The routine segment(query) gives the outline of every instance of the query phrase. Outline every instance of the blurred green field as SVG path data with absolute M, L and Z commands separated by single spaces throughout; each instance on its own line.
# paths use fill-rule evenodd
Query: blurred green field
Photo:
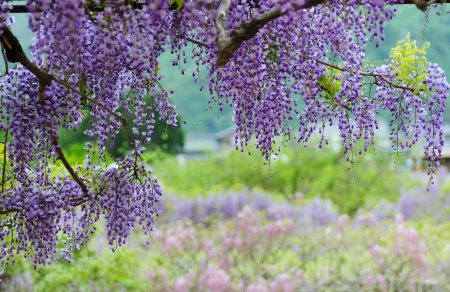
M 199 196 L 207 196 L 215 192 L 226 190 L 257 189 L 269 193 L 278 198 L 292 200 L 295 194 L 302 194 L 308 200 L 317 196 L 324 199 L 330 199 L 340 212 L 352 215 L 362 206 L 376 204 L 382 200 L 395 201 L 398 197 L 401 188 L 406 186 L 408 172 L 395 166 L 404 164 L 404 157 L 386 152 L 369 152 L 363 157 L 356 157 L 354 164 L 347 162 L 344 154 L 326 149 L 319 149 L 296 147 L 286 147 L 275 160 L 267 162 L 256 149 L 250 150 L 251 155 L 237 151 L 227 151 L 214 155 L 210 159 L 194 160 L 181 163 L 174 157 L 158 161 L 152 165 L 155 174 L 162 183 L 166 192 L 188 197 Z
M 448 186 L 445 173 L 436 179 L 431 192 L 426 192 L 427 180 L 400 167 L 406 157 L 393 155 L 388 152 L 372 152 L 356 159 L 352 165 L 339 153 L 325 150 L 286 148 L 269 166 L 254 150 L 249 154 L 235 151 L 225 152 L 204 159 L 181 162 L 175 157 L 160 151 L 149 152 L 145 155 L 166 192 L 156 230 L 148 236 L 137 230 L 127 245 L 119 248 L 113 253 L 108 249 L 106 236 L 100 225 L 88 246 L 83 246 L 76 252 L 72 264 L 63 261 L 34 269 L 26 259 L 19 259 L 16 265 L 5 268 L 3 291 L 387 291 L 385 287 L 396 287 L 393 291 L 445 291 L 450 288 L 448 280 L 450 242 Z M 81 155 L 83 150 L 74 148 L 73 154 Z

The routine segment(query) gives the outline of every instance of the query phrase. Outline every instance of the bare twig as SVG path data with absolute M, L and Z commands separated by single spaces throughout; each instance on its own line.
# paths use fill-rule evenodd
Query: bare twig
M 190 42 L 198 45 L 204 47 L 208 48 L 209 46 L 206 44 L 199 41 L 195 40 L 191 38 L 185 37 L 184 39 Z
M 134 147 L 137 152 L 136 144 L 134 138 L 132 137 L 128 127 L 127 120 L 123 117 L 119 115 L 102 104 L 89 97 L 85 95 L 69 84 L 65 82 L 54 79 L 54 83 L 55 82 L 64 86 L 69 89 L 78 94 L 87 100 L 103 109 L 115 117 L 120 120 L 127 134 L 128 138 Z
M 58 158 L 63 164 L 66 169 L 70 174 L 75 181 L 80 187 L 83 193 L 86 195 L 88 194 L 88 189 L 86 185 L 80 178 L 67 160 L 60 146 L 57 134 L 53 131 L 49 130 L 53 146 L 56 148 L 56 152 L 58 153 Z M 45 87 L 41 85 L 39 87 L 39 94 L 40 100 L 38 101 L 42 104 L 43 104 L 45 100 L 41 100 L 41 96 L 45 96 Z M 6 143 L 5 146 L 6 148 Z
M 394 83 L 388 79 L 387 79 L 385 74 L 378 73 L 372 72 L 366 71 L 368 72 L 361 72 L 359 73 L 363 76 L 368 76 L 377 78 L 379 77 L 380 78 L 391 86 L 397 88 L 414 92 L 417 89 L 410 87 L 404 86 Z M 334 64 L 329 63 L 324 61 L 318 60 L 317 62 L 324 65 L 335 69 L 341 71 L 350 71 L 346 68 L 340 67 Z
M 45 102 L 45 88 L 47 87 L 40 85 L 39 84 L 38 91 L 38 101 L 42 106 Z
M 88 194 L 88 189 L 86 185 L 80 178 L 67 160 L 60 146 L 58 139 L 56 135 L 52 133 L 52 143 L 55 147 L 58 154 L 58 158 L 63 164 L 72 177 L 75 181 L 80 187 L 83 193 L 86 195 Z
M 18 212 L 19 210 L 14 208 L 12 209 L 4 210 L 0 210 L 0 215 L 5 215 L 11 213 Z

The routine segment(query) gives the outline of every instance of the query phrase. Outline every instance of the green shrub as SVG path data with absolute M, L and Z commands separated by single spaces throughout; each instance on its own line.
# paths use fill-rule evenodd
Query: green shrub
M 305 148 L 299 149 L 286 148 L 276 159 L 267 164 L 256 149 L 249 154 L 236 151 L 225 152 L 213 157 L 206 159 L 188 161 L 184 164 L 179 163 L 176 159 L 167 159 L 154 165 L 155 173 L 163 184 L 165 190 L 183 196 L 206 196 L 219 190 L 230 189 L 236 190 L 246 188 L 257 189 L 290 199 L 297 193 L 302 193 L 307 198 L 319 197 L 332 200 L 342 213 L 353 214 L 362 206 L 366 204 L 374 204 L 383 199 L 391 201 L 396 199 L 403 181 L 400 176 L 405 175 L 399 171 L 394 170 L 394 157 L 388 153 L 370 153 L 363 157 L 357 157 L 353 164 L 346 161 L 345 154 L 325 150 L 317 150 Z
M 122 249 L 114 254 L 109 253 L 99 256 L 92 252 L 81 251 L 77 254 L 73 263 L 65 263 L 53 264 L 49 266 L 41 267 L 34 274 L 35 281 L 34 291 L 136 291 L 148 291 L 149 286 L 145 281 L 145 275 L 142 268 L 143 262 L 139 261 L 140 256 L 136 254 L 136 251 L 131 251 L 126 249 Z

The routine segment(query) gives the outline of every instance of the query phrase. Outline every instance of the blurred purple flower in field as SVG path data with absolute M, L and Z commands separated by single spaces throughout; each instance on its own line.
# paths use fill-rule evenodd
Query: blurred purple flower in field
M 22 291 L 20 292 L 34 291 L 33 286 L 33 279 L 30 273 L 28 271 L 27 273 L 15 275 L 15 276 L 11 278 L 7 286 L 8 287 L 2 286 L 0 286 L 0 291 L 4 291 L 3 288 L 7 291 Z
M 241 191 L 240 193 L 229 195 L 231 194 L 227 194 L 227 196 L 221 197 L 216 197 L 216 204 L 217 212 L 220 217 L 229 218 L 234 218 L 238 214 L 239 210 L 243 208 L 247 201 L 247 199 L 244 194 Z
M 379 220 L 375 213 L 369 212 L 364 212 L 361 210 L 359 210 L 356 215 L 355 219 L 354 220 L 355 225 L 359 227 L 362 226 L 375 226 L 378 224 Z
M 176 202 L 176 204 L 172 204 L 170 205 L 173 209 L 172 213 L 171 210 L 166 204 L 166 210 L 170 212 L 169 213 L 171 216 L 171 221 L 177 221 L 184 218 L 188 218 L 193 219 L 194 215 L 194 206 L 195 202 L 193 200 L 186 198 L 174 198 L 173 202 Z
M 333 223 L 337 221 L 338 215 L 336 211 L 333 208 L 331 201 L 324 201 L 319 198 L 315 198 L 314 200 L 305 207 L 306 208 L 305 212 L 309 215 L 309 217 L 314 225 L 325 225 L 329 223 Z
M 383 201 L 373 209 L 373 213 L 377 216 L 379 220 L 390 219 L 394 219 L 395 215 L 399 213 L 403 215 L 408 220 L 430 216 L 440 221 L 450 219 L 450 215 L 448 211 L 450 210 L 450 196 L 445 191 L 449 188 L 445 185 L 450 181 L 450 175 L 445 167 L 439 169 L 439 170 L 432 185 L 427 186 L 424 180 L 429 178 L 419 173 L 415 173 L 415 180 L 424 181 L 424 184 L 413 189 L 403 190 L 397 202 L 395 203 Z
M 252 202 L 252 207 L 256 210 L 266 210 L 270 208 L 270 207 L 274 205 L 274 199 L 266 194 L 263 193 L 258 191 L 253 190 L 251 193 L 253 199 Z
M 406 194 L 402 194 L 398 200 L 396 208 L 398 212 L 404 215 L 405 219 L 411 219 L 413 216 L 415 212 L 417 203 L 414 197 L 411 196 Z
M 216 207 L 215 199 L 214 197 L 210 197 L 206 199 L 204 205 L 204 212 L 205 216 L 209 216 L 214 215 L 214 214 Z
M 302 199 L 300 203 L 277 200 L 272 196 L 257 190 L 244 189 L 240 191 L 224 191 L 207 197 L 183 198 L 173 195 L 164 197 L 159 208 L 162 212 L 162 220 L 173 222 L 184 219 L 191 219 L 194 223 L 205 222 L 212 217 L 221 219 L 233 219 L 246 206 L 250 206 L 253 210 L 265 213 L 267 219 L 272 220 L 283 218 L 291 218 L 301 226 L 322 226 L 336 223 L 339 215 L 331 202 L 317 197 L 309 201 Z M 353 221 L 357 224 L 372 225 L 381 220 L 394 219 L 395 214 L 401 214 L 408 220 L 425 216 L 431 216 L 440 220 L 450 219 L 450 196 L 442 195 L 446 181 L 450 179 L 450 175 L 446 169 L 441 168 L 433 184 L 427 187 L 417 187 L 413 189 L 403 190 L 397 202 L 390 202 L 384 201 L 380 203 L 370 211 L 362 213 L 358 213 Z M 417 180 L 424 180 L 423 174 L 415 174 Z
M 268 292 L 270 291 L 268 287 L 267 288 L 267 283 L 265 279 L 260 278 L 257 282 L 249 285 L 245 291 L 248 292 Z
M 284 203 L 279 202 L 281 203 L 270 205 L 267 210 L 267 219 L 272 220 L 276 220 L 282 218 L 295 218 L 299 212 L 299 208 L 288 204 L 289 203 L 282 202 Z
M 400 215 L 396 217 L 396 226 L 397 224 L 396 236 L 395 249 L 399 256 L 404 256 L 408 258 L 412 265 L 414 274 L 418 276 L 425 276 L 428 265 L 428 262 L 426 257 L 427 253 L 427 249 L 420 239 L 417 231 L 413 228 L 409 228 L 405 227 L 404 222 L 404 217 Z
M 194 282 L 196 275 L 196 273 L 191 271 L 187 275 L 179 277 L 177 280 L 175 284 L 175 292 L 189 292 L 192 284 Z
M 397 212 L 396 205 L 390 202 L 384 201 L 377 206 L 373 209 L 373 212 L 379 220 L 392 219 L 396 212 Z
M 270 291 L 275 292 L 294 292 L 295 290 L 295 285 L 294 281 L 290 275 L 283 273 L 278 275 L 275 279 L 270 285 Z
M 307 204 L 303 206 L 289 204 L 285 201 L 277 201 L 272 197 L 259 191 L 251 190 L 244 190 L 237 192 L 223 192 L 217 195 L 213 195 L 207 198 L 200 197 L 192 198 L 181 198 L 174 196 L 169 196 L 163 200 L 161 209 L 166 211 L 162 214 L 172 222 L 184 219 L 190 219 L 195 223 L 204 221 L 211 216 L 215 216 L 219 218 L 228 219 L 235 218 L 238 214 L 246 206 L 250 206 L 253 210 L 265 212 L 268 220 L 275 220 L 283 218 L 292 218 L 300 224 L 311 224 L 314 226 L 320 226 L 336 222 L 338 215 L 331 202 L 316 198 Z
M 209 266 L 200 276 L 198 280 L 198 286 L 202 289 L 201 291 L 227 292 L 231 290 L 232 286 L 231 283 L 231 279 L 229 275 L 222 269 L 218 268 L 214 266 Z

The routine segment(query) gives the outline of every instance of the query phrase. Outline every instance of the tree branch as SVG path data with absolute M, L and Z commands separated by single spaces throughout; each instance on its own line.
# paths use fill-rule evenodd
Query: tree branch
M 39 68 L 30 61 L 24 52 L 18 40 L 10 30 L 7 27 L 3 28 L 3 33 L 0 38 L 0 42 L 4 48 L 7 61 L 14 63 L 20 63 L 33 74 L 38 78 L 39 84 L 38 93 L 39 91 L 38 102 L 43 105 L 45 101 L 45 88 L 50 85 L 52 81 L 62 85 L 90 101 L 92 103 L 100 107 L 121 121 L 131 142 L 137 151 L 135 143 L 128 128 L 126 119 L 120 116 L 103 105 L 83 94 L 74 88 L 69 84 L 65 82 L 57 80 L 54 76 Z M 77 183 L 81 188 L 84 194 L 88 194 L 88 189 L 86 185 L 78 176 L 65 157 L 59 144 L 58 138 L 52 135 L 52 143 L 56 148 L 58 155 L 58 159 L 60 159 L 65 167 Z M 9 213 L 14 211 L 3 210 L 5 211 L 0 211 L 0 215 L 4 213 Z
M 5 215 L 11 213 L 20 211 L 17 209 L 10 209 L 8 210 L 0 210 L 0 215 Z
M 445 3 L 444 1 L 432 0 L 411 0 L 412 4 L 415 4 L 417 8 L 425 12 L 428 8 L 430 6 L 438 2 Z
M 204 43 L 191 38 L 185 37 L 184 39 L 190 42 L 198 45 L 204 47 L 208 48 L 209 47 L 208 45 Z
M 72 177 L 75 181 L 80 187 L 83 193 L 86 195 L 88 194 L 88 189 L 86 185 L 80 178 L 67 160 L 60 146 L 57 136 L 53 133 L 52 134 L 52 143 L 55 147 L 58 154 L 58 158 L 63 164 Z
M 214 23 L 217 30 L 217 42 L 218 52 L 216 64 L 217 68 L 223 68 L 235 52 L 241 45 L 245 41 L 254 37 L 261 27 L 270 22 L 286 14 L 277 8 L 275 8 L 248 21 L 243 23 L 238 27 L 231 31 L 230 35 L 227 35 L 227 14 L 231 4 L 231 0 L 221 0 L 214 17 Z M 415 4 L 419 10 L 425 11 L 431 4 L 439 3 L 445 3 L 447 0 L 408 0 L 410 1 L 405 0 L 403 4 Z M 328 2 L 328 0 L 309 0 L 302 6 L 295 8 L 299 10 L 306 9 Z
M 62 85 L 76 93 L 87 100 L 103 109 L 121 121 L 122 124 L 126 131 L 128 138 L 133 146 L 135 147 L 135 150 L 137 150 L 135 141 L 132 137 L 128 127 L 127 120 L 123 117 L 119 115 L 115 112 L 109 109 L 102 104 L 89 97 L 85 95 L 69 84 L 65 82 L 54 79 L 54 83 L 55 82 Z
M 218 68 L 224 67 L 234 53 L 241 45 L 245 40 L 249 40 L 261 29 L 259 28 L 285 14 L 276 8 L 260 15 L 242 24 L 231 32 L 229 36 L 227 34 L 227 13 L 231 6 L 231 0 L 221 0 L 214 17 L 214 23 L 218 32 L 217 37 L 218 54 L 216 64 Z M 426 11 L 431 4 L 441 3 L 446 3 L 447 0 L 404 0 L 403 4 L 414 4 L 419 10 Z M 27 59 L 23 59 L 20 63 L 35 74 L 39 78 L 39 82 L 44 86 L 50 85 L 51 80 L 49 75 L 45 75 L 38 71 L 34 72 L 31 69 L 33 64 Z M 308 0 L 300 7 L 296 7 L 298 10 L 310 8 L 328 2 L 328 0 Z M 91 3 L 86 6 L 86 13 L 97 12 L 103 11 L 105 7 L 96 6 Z M 25 5 L 13 5 L 12 13 L 23 13 L 28 12 Z M 131 5 L 132 9 L 142 9 L 142 4 L 135 1 L 128 1 L 123 5 Z M 196 41 L 188 40 L 199 45 L 205 45 Z
M 4 61 L 5 67 L 5 73 L 1 74 L 0 77 L 1 77 L 5 76 L 9 74 L 8 62 L 5 54 L 5 50 L 2 42 L 1 44 L 0 42 L 1 46 L 2 56 Z
M 218 31 L 217 39 L 218 51 L 216 66 L 220 68 L 224 67 L 234 53 L 241 45 L 245 41 L 254 37 L 261 27 L 283 15 L 285 15 L 278 9 L 273 9 L 250 20 L 241 24 L 238 28 L 232 30 L 228 37 L 226 33 L 226 14 L 229 8 L 225 5 L 221 5 L 226 2 L 230 2 L 230 0 L 222 0 L 214 19 L 215 25 Z
M 214 18 L 214 23 L 218 32 L 217 37 L 217 42 L 218 52 L 216 64 L 218 68 L 224 67 L 234 53 L 241 45 L 245 41 L 253 38 L 262 27 L 268 23 L 286 14 L 277 8 L 275 8 L 248 21 L 243 23 L 237 28 L 232 30 L 229 36 L 227 34 L 227 14 L 231 4 L 231 0 L 221 0 L 220 4 L 216 11 Z M 329 0 L 309 0 L 302 6 L 297 8 L 298 10 L 310 8 L 327 2 Z
M 227 14 L 231 4 L 231 0 L 221 0 L 214 17 L 214 23 L 218 32 L 217 37 L 217 42 L 218 52 L 216 64 L 218 68 L 224 67 L 234 53 L 241 45 L 245 41 L 253 38 L 260 29 L 261 28 L 268 23 L 286 14 L 277 8 L 275 8 L 248 21 L 243 23 L 237 28 L 232 30 L 229 36 L 227 34 Z M 310 8 L 327 2 L 329 0 L 309 0 L 301 6 L 295 8 L 299 10 Z
M 217 30 L 217 40 L 218 54 L 217 67 L 223 67 L 226 61 L 222 64 L 219 60 L 221 59 L 220 56 L 228 42 L 228 37 L 226 32 L 227 30 L 227 15 L 228 11 L 231 6 L 231 0 L 222 0 L 219 5 L 214 16 L 214 24 Z
M 376 73 L 372 72 L 361 72 L 360 74 L 363 76 L 368 76 L 377 78 L 378 77 L 380 78 L 391 86 L 397 88 L 414 92 L 416 90 L 415 89 L 410 87 L 404 86 L 394 83 L 388 79 L 387 79 L 385 74 Z M 324 65 L 335 69 L 341 71 L 349 71 L 348 69 L 341 67 L 338 66 L 324 61 L 318 60 L 317 62 Z
M 127 136 L 130 141 L 130 142 L 134 148 L 136 154 L 134 164 L 136 170 L 137 168 L 137 161 L 139 150 L 136 145 L 135 140 L 131 135 L 131 133 L 128 127 L 127 120 L 123 117 L 119 115 L 115 112 L 109 109 L 102 104 L 85 95 L 69 84 L 65 82 L 54 79 L 55 82 L 64 86 L 69 89 L 78 94 L 87 100 L 103 109 L 120 120 L 126 132 Z M 82 202 L 78 203 L 81 204 Z
M 38 67 L 30 61 L 24 52 L 18 40 L 10 30 L 6 26 L 3 28 L 3 32 L 0 38 L 0 41 L 4 47 L 7 61 L 14 63 L 18 62 L 21 64 L 33 74 L 37 77 L 40 85 L 45 87 L 49 85 L 54 78 L 54 77 Z
M 39 68 L 30 61 L 24 52 L 18 40 L 10 30 L 7 27 L 3 28 L 3 33 L 0 37 L 0 41 L 5 50 L 6 59 L 10 62 L 15 63 L 19 62 L 27 69 L 38 78 L 39 83 L 38 94 L 38 101 L 41 105 L 45 103 L 45 88 L 50 85 L 52 81 L 58 83 L 78 94 L 97 106 L 103 109 L 121 121 L 122 124 L 132 145 L 133 145 L 137 154 L 138 152 L 135 141 L 131 135 L 129 128 L 128 130 L 127 120 L 113 111 L 109 109 L 100 103 L 85 95 L 67 83 L 62 81 L 57 80 L 54 76 Z M 60 159 L 73 178 L 80 186 L 84 194 L 88 193 L 87 187 L 84 183 L 77 175 L 65 157 L 60 147 L 57 137 L 52 137 L 52 143 L 56 148 Z

